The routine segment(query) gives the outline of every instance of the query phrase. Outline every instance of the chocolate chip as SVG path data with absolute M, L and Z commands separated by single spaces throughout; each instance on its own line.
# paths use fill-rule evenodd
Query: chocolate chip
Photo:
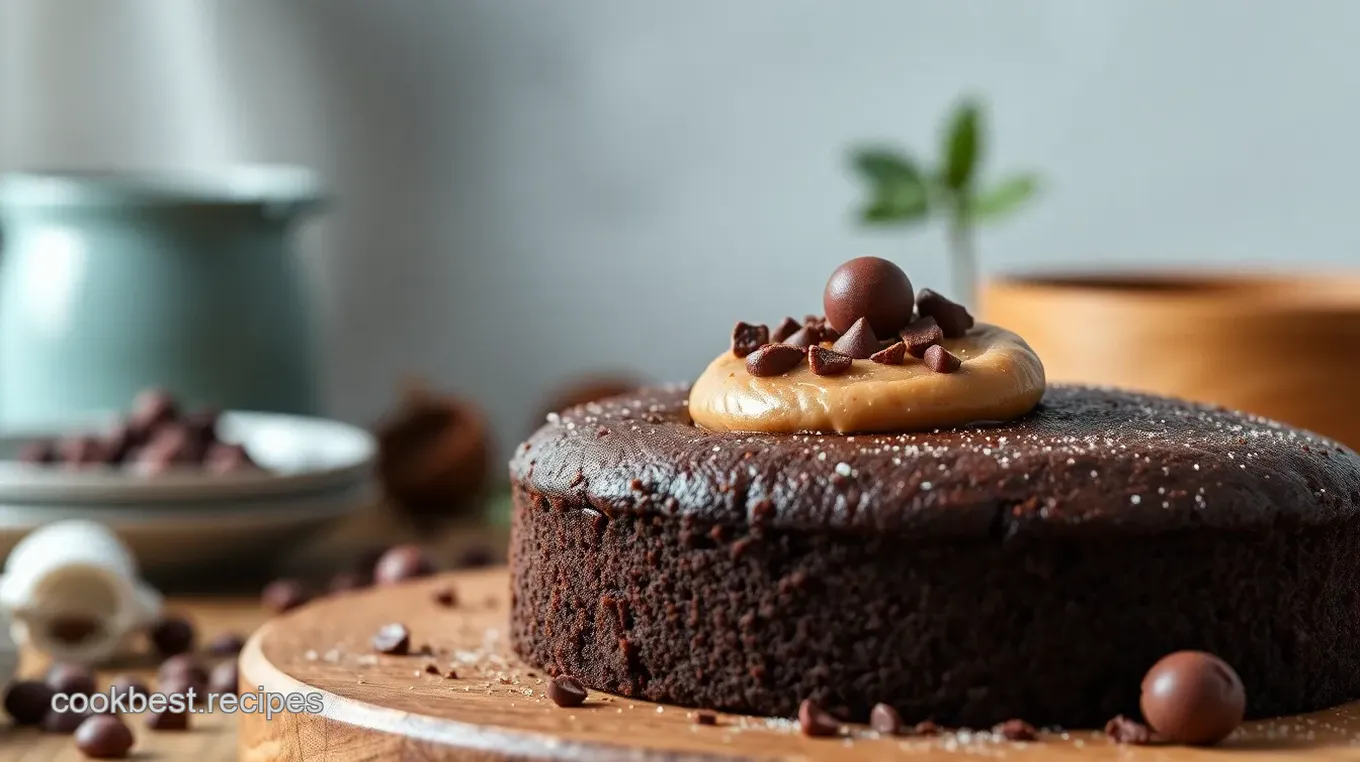
M 60 712 L 49 710 L 45 715 L 41 724 L 42 732 L 68 735 L 74 732 L 87 718 L 95 716 L 88 712 L 82 713 L 68 711 Z
M 74 742 L 77 748 L 87 757 L 94 759 L 118 759 L 126 757 L 134 744 L 134 737 L 132 731 L 121 719 L 114 715 L 96 715 L 87 718 L 75 729 Z
M 432 597 L 435 603 L 440 606 L 447 607 L 453 607 L 457 605 L 458 600 L 456 592 L 453 588 L 445 587 L 435 591 Z
M 831 376 L 840 374 L 850 369 L 853 361 L 850 357 L 833 350 L 825 349 L 819 346 L 815 346 L 808 349 L 808 358 L 810 367 L 813 373 L 820 376 Z
M 96 684 L 94 672 L 81 664 L 62 662 L 51 666 L 45 674 L 45 684 L 55 693 L 64 693 L 70 695 L 82 694 L 87 696 L 96 692 Z
M 242 649 L 244 645 L 244 640 L 242 636 L 236 633 L 231 632 L 227 632 L 219 635 L 212 639 L 207 645 L 208 652 L 217 655 L 234 655 L 239 653 Z
M 752 352 L 770 342 L 770 336 L 769 329 L 764 324 L 750 324 L 743 322 L 738 322 L 733 331 L 731 350 L 735 356 L 742 358 L 747 356 Z
M 236 695 L 238 691 L 239 679 L 239 671 L 237 661 L 233 659 L 218 663 L 213 669 L 208 679 L 207 686 L 207 692 L 222 695 Z
M 933 317 L 937 322 L 945 338 L 956 338 L 964 336 L 968 330 L 974 326 L 974 320 L 965 307 L 946 298 L 930 289 L 922 289 L 916 297 L 917 308 L 922 317 Z
M 1113 741 L 1118 744 L 1143 745 L 1151 743 L 1152 739 L 1152 733 L 1148 727 L 1123 715 L 1118 715 L 1107 722 L 1104 728 L 1105 734 Z
M 781 375 L 791 370 L 803 360 L 804 351 L 797 347 L 787 344 L 769 344 L 757 350 L 746 358 L 746 369 L 751 376 L 764 377 Z
M 163 656 L 170 656 L 187 652 L 193 650 L 196 638 L 195 630 L 192 624 L 185 618 L 181 616 L 164 616 L 151 629 L 149 633 L 150 640 L 157 654 Z
M 424 670 L 427 674 L 436 675 L 440 675 L 440 670 L 437 664 L 432 662 L 428 663 L 424 666 Z
M 406 544 L 392 547 L 382 554 L 375 565 L 373 575 L 375 583 L 379 585 L 387 585 L 427 576 L 433 573 L 434 567 L 419 545 Z
M 805 324 L 815 327 L 818 331 L 822 341 L 834 341 L 840 337 L 840 332 L 830 325 L 825 316 L 809 316 Z
M 801 731 L 804 735 L 815 737 L 825 737 L 838 735 L 840 730 L 840 723 L 811 699 L 805 699 L 799 707 L 798 718 Z
M 925 352 L 923 358 L 924 364 L 935 372 L 944 373 L 952 373 L 958 370 L 961 365 L 961 360 L 940 345 L 931 345 Z
M 174 712 L 168 707 L 163 711 L 158 712 L 147 710 L 145 722 L 148 729 L 158 732 L 174 732 L 187 730 L 189 726 L 189 717 L 187 711 Z
M 149 697 L 149 692 L 146 685 L 138 676 L 130 674 L 121 674 L 113 679 L 110 684 L 110 693 L 115 696 L 122 696 L 126 700 L 136 696 Z
M 579 680 L 569 675 L 562 675 L 550 680 L 547 689 L 547 695 L 557 706 L 567 708 L 577 707 L 583 704 L 588 695 L 587 690 Z
M 409 653 L 410 643 L 410 632 L 405 626 L 399 623 L 391 623 L 380 627 L 371 640 L 374 650 L 384 654 L 393 655 L 405 655 Z
M 8 685 L 4 694 L 3 707 L 17 725 L 36 725 L 42 722 L 49 710 L 53 691 L 45 682 L 34 680 L 17 680 Z
M 266 610 L 274 614 L 280 614 L 296 608 L 306 603 L 310 597 L 305 587 L 299 580 L 291 578 L 280 578 L 267 584 L 261 594 L 261 603 Z
M 717 716 L 714 712 L 702 710 L 695 715 L 695 723 L 699 725 L 712 726 L 717 726 Z
M 803 326 L 792 317 L 785 317 L 781 323 L 772 332 L 769 337 L 769 341 L 773 343 L 783 343 Z
M 910 735 L 921 736 L 934 736 L 942 732 L 942 728 L 931 720 L 926 720 L 917 723 L 911 728 Z
M 20 462 L 32 465 L 48 465 L 58 461 L 58 453 L 55 443 L 48 440 L 42 440 L 26 443 L 19 452 L 18 458 Z
M 178 417 L 178 407 L 173 397 L 166 390 L 152 388 L 143 391 L 134 399 L 131 412 L 127 420 L 130 429 L 143 441 L 149 440 L 151 432 L 164 424 L 175 421 Z
M 869 359 L 876 363 L 888 365 L 898 365 L 902 364 L 905 358 L 907 350 L 905 344 L 901 342 L 897 342 L 873 354 Z
M 896 735 L 902 730 L 902 721 L 899 714 L 892 706 L 882 703 L 878 703 L 870 711 L 870 724 L 871 728 L 881 734 L 888 735 Z
M 931 317 L 924 317 L 913 322 L 900 332 L 900 337 L 906 345 L 908 353 L 915 357 L 919 358 L 923 356 L 928 347 L 939 344 L 945 336 L 935 318 Z
M 1189 744 L 1214 744 L 1229 735 L 1242 721 L 1246 702 L 1245 690 L 1239 676 L 1226 662 L 1211 654 L 1200 651 L 1180 651 L 1162 658 L 1149 670 L 1142 682 L 1140 704 L 1143 716 L 1158 735 L 1174 743 Z
M 346 592 L 366 588 L 372 584 L 371 576 L 364 572 L 345 570 L 335 574 L 328 583 L 328 591 L 333 594 Z
M 869 324 L 868 319 L 860 318 L 851 325 L 833 345 L 834 350 L 855 359 L 867 359 L 879 351 L 881 345 Z
M 1020 719 L 1011 719 L 997 725 L 993 728 L 993 733 L 1011 741 L 1033 741 L 1038 738 L 1036 729 L 1028 723 Z
M 260 470 L 259 466 L 252 459 L 243 445 L 234 443 L 214 442 L 209 445 L 203 458 L 203 467 L 206 472 L 216 475 L 220 475 Z
M 787 338 L 781 344 L 804 349 L 818 344 L 823 340 L 821 332 L 816 326 L 804 326 L 796 331 Z
M 445 679 L 458 679 L 457 671 L 450 667 L 444 675 Z
M 845 334 L 857 319 L 866 318 L 872 331 L 881 336 L 892 336 L 911 320 L 914 303 L 913 287 L 906 273 L 890 261 L 876 257 L 860 257 L 844 263 L 834 271 L 824 290 L 823 304 L 827 319 L 831 326 Z
M 209 676 L 208 671 L 198 659 L 192 654 L 180 654 L 166 659 L 160 664 L 157 674 L 158 681 L 164 681 L 176 678 L 185 678 L 188 683 L 195 685 L 203 685 L 207 683 Z

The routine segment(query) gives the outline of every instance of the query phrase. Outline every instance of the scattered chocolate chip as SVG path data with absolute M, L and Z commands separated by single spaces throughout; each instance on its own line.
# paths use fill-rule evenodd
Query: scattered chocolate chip
M 432 662 L 428 663 L 424 666 L 424 670 L 427 674 L 436 675 L 440 675 L 440 670 L 437 664 Z
M 762 324 L 750 324 L 743 322 L 738 322 L 733 331 L 731 350 L 736 357 L 743 358 L 760 347 L 770 342 L 770 333 L 768 327 Z
M 158 732 L 175 732 L 188 730 L 189 724 L 189 717 L 187 711 L 174 712 L 168 707 L 163 711 L 159 712 L 148 710 L 146 714 L 145 724 L 148 729 Z
M 790 344 L 769 344 L 757 350 L 746 358 L 746 368 L 750 375 L 760 377 L 777 376 L 788 372 L 798 365 L 803 359 L 804 351 Z
M 888 365 L 898 365 L 902 364 L 905 358 L 907 351 L 906 345 L 901 342 L 897 342 L 873 354 L 869 359 L 876 363 Z
M 8 685 L 4 692 L 3 707 L 17 725 L 36 725 L 42 722 L 50 708 L 53 691 L 45 682 L 34 680 L 16 680 Z
M 236 695 L 238 691 L 239 679 L 238 663 L 234 658 L 217 664 L 212 670 L 207 682 L 207 692 L 222 695 Z
M 49 465 L 58 461 L 58 452 L 54 442 L 47 440 L 28 442 L 19 450 L 18 460 L 23 463 L 31 465 Z
M 379 628 L 371 640 L 373 648 L 380 653 L 391 655 L 405 655 L 409 653 L 410 643 L 410 634 L 408 629 L 400 623 L 390 623 Z
M 810 367 L 813 373 L 820 376 L 829 376 L 841 374 L 850 369 L 852 362 L 852 358 L 833 350 L 825 349 L 819 346 L 815 346 L 808 349 L 808 358 Z
M 243 445 L 236 443 L 214 442 L 207 446 L 206 452 L 203 458 L 203 467 L 206 472 L 216 475 L 220 475 L 260 470 Z
M 835 342 L 833 346 L 834 350 L 855 359 L 867 359 L 879 351 L 881 345 L 869 324 L 868 319 L 860 318 L 853 323 Z
M 261 603 L 266 610 L 273 614 L 280 614 L 294 609 L 306 603 L 310 597 L 305 587 L 301 581 L 291 578 L 280 578 L 267 584 L 261 594 Z
M 328 583 L 328 591 L 333 594 L 346 592 L 365 588 L 371 585 L 371 577 L 368 573 L 356 571 L 344 570 L 335 574 Z
M 434 592 L 433 597 L 434 602 L 440 606 L 447 607 L 453 607 L 457 605 L 458 601 L 456 592 L 453 588 L 447 587 L 438 589 Z
M 974 320 L 965 307 L 946 298 L 930 289 L 922 289 L 916 297 L 917 308 L 922 317 L 934 317 L 945 338 L 961 338 L 974 324 Z
M 961 360 L 940 345 L 933 345 L 926 349 L 923 358 L 924 364 L 932 370 L 939 373 L 953 373 L 961 367 Z
M 208 671 L 198 659 L 192 654 L 180 654 L 168 658 L 161 663 L 157 673 L 158 681 L 164 681 L 172 678 L 181 677 L 186 678 L 191 684 L 200 685 L 207 683 L 209 676 Z
M 242 636 L 233 632 L 226 632 L 214 637 L 207 645 L 208 652 L 217 655 L 234 655 L 239 653 L 242 649 L 244 645 L 244 640 Z
M 840 337 L 840 332 L 830 325 L 826 318 L 822 316 L 809 315 L 806 324 L 815 327 L 818 331 L 821 341 L 834 341 Z
M 149 697 L 149 692 L 146 685 L 138 676 L 130 674 L 120 674 L 110 682 L 110 693 L 115 696 L 123 696 L 126 700 L 136 696 Z
M 768 340 L 773 343 L 781 343 L 785 341 L 803 326 L 792 317 L 785 317 L 781 323 L 771 333 Z
M 114 715 L 97 715 L 86 718 L 76 729 L 74 735 L 74 744 L 86 757 L 94 759 L 120 759 L 126 757 L 134 744 L 134 737 L 132 731 L 121 719 Z
M 419 545 L 412 544 L 393 546 L 382 554 L 375 565 L 373 575 L 375 583 L 379 585 L 387 585 L 427 576 L 433 573 L 434 567 Z
M 704 710 L 698 712 L 695 716 L 695 723 L 699 725 L 712 726 L 717 726 L 717 715 L 713 712 Z
M 196 638 L 195 630 L 191 622 L 181 616 L 167 616 L 160 619 L 151 629 L 148 634 L 152 645 L 158 655 L 163 656 L 170 656 L 187 652 L 193 650 Z
M 902 730 L 902 721 L 899 714 L 892 706 L 882 703 L 878 703 L 870 711 L 870 725 L 872 729 L 883 735 L 896 735 Z
M 1148 727 L 1123 715 L 1118 715 L 1107 722 L 1104 728 L 1105 734 L 1117 744 L 1144 745 L 1151 743 L 1152 739 L 1152 733 Z
M 924 317 L 915 321 L 903 329 L 899 334 L 906 347 L 908 353 L 915 357 L 919 358 L 923 356 L 928 347 L 938 344 L 944 339 L 944 335 L 939 325 L 934 317 Z
M 882 336 L 892 336 L 911 320 L 914 304 L 913 287 L 906 273 L 890 261 L 876 257 L 860 257 L 844 263 L 833 272 L 825 287 L 823 304 L 828 324 L 844 334 L 859 319 L 866 318 L 873 333 Z
M 88 718 L 94 716 L 89 713 L 61 712 L 49 710 L 45 715 L 41 724 L 42 732 L 68 735 L 72 733 Z
M 1239 676 L 1226 662 L 1211 654 L 1200 651 L 1180 651 L 1162 658 L 1148 672 L 1142 682 L 1140 704 L 1143 716 L 1160 737 L 1175 743 L 1203 745 L 1216 743 L 1226 737 L 1242 722 L 1246 701 L 1245 690 Z
M 916 723 L 911 729 L 910 735 L 921 736 L 934 736 L 942 732 L 942 728 L 932 720 L 927 720 Z
M 993 728 L 993 732 L 1010 741 L 1033 741 L 1038 739 L 1036 728 L 1021 719 L 1011 719 L 997 725 Z
M 588 696 L 588 692 L 581 682 L 574 677 L 567 675 L 561 675 L 550 681 L 547 687 L 547 695 L 558 707 L 570 708 L 582 705 Z
M 823 340 L 822 335 L 820 330 L 814 326 L 804 326 L 796 331 L 783 341 L 782 345 L 790 346 L 804 349 L 818 344 Z
M 447 679 L 458 679 L 458 675 L 455 669 L 451 668 L 445 672 L 444 677 Z
M 815 737 L 825 737 L 838 735 L 840 728 L 840 723 L 811 699 L 805 699 L 799 707 L 798 718 L 801 731 L 804 735 Z
M 97 690 L 94 672 L 81 664 L 61 662 L 51 666 L 45 674 L 45 684 L 55 693 L 64 693 L 70 695 L 91 695 Z

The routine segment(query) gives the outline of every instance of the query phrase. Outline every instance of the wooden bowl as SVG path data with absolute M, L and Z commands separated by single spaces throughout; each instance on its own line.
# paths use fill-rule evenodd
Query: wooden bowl
M 1147 275 L 1007 276 L 984 284 L 979 312 L 983 319 L 1019 333 L 1041 355 L 1049 381 L 1110 385 L 1223 405 L 1307 428 L 1360 449 L 1360 406 L 1354 404 L 1354 390 L 1360 389 L 1360 277 L 1353 275 L 1242 275 L 1151 274 Z

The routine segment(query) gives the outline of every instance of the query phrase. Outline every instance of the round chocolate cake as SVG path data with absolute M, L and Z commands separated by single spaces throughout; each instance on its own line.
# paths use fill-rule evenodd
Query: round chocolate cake
M 734 712 L 789 716 L 808 698 L 845 720 L 864 721 L 878 702 L 892 706 L 904 719 L 978 728 L 1018 717 L 1040 726 L 1097 727 L 1119 714 L 1139 715 L 1141 679 L 1163 656 L 1187 649 L 1210 652 L 1239 673 L 1252 718 L 1313 710 L 1360 696 L 1360 457 L 1334 442 L 1263 418 L 1174 400 L 1103 388 L 1045 385 L 1041 365 L 1020 337 L 972 318 L 933 292 L 923 291 L 900 341 L 853 315 L 904 315 L 912 310 L 838 310 L 839 328 L 813 316 L 775 329 L 738 323 L 730 351 L 718 357 L 693 386 L 645 390 L 557 413 L 518 450 L 510 465 L 514 504 L 511 548 L 513 645 L 524 659 L 555 674 L 570 673 L 592 688 L 645 699 Z

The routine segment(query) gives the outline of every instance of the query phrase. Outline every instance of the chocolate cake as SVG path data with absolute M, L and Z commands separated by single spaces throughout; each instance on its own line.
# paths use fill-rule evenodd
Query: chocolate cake
M 984 727 L 1018 717 L 1040 726 L 1099 727 L 1116 714 L 1138 715 L 1140 683 L 1148 668 L 1172 651 L 1198 649 L 1214 653 L 1240 673 L 1250 718 L 1323 708 L 1360 696 L 1360 460 L 1353 451 L 1318 436 L 1246 414 L 1112 389 L 1049 385 L 1035 407 L 1018 419 L 925 431 L 860 434 L 719 431 L 696 425 L 688 388 L 643 390 L 554 414 L 512 459 L 512 643 L 522 657 L 554 674 L 570 673 L 591 688 L 679 705 L 788 717 L 808 698 L 845 720 L 864 722 L 875 703 L 888 703 L 909 723 L 927 719 L 953 726 Z

